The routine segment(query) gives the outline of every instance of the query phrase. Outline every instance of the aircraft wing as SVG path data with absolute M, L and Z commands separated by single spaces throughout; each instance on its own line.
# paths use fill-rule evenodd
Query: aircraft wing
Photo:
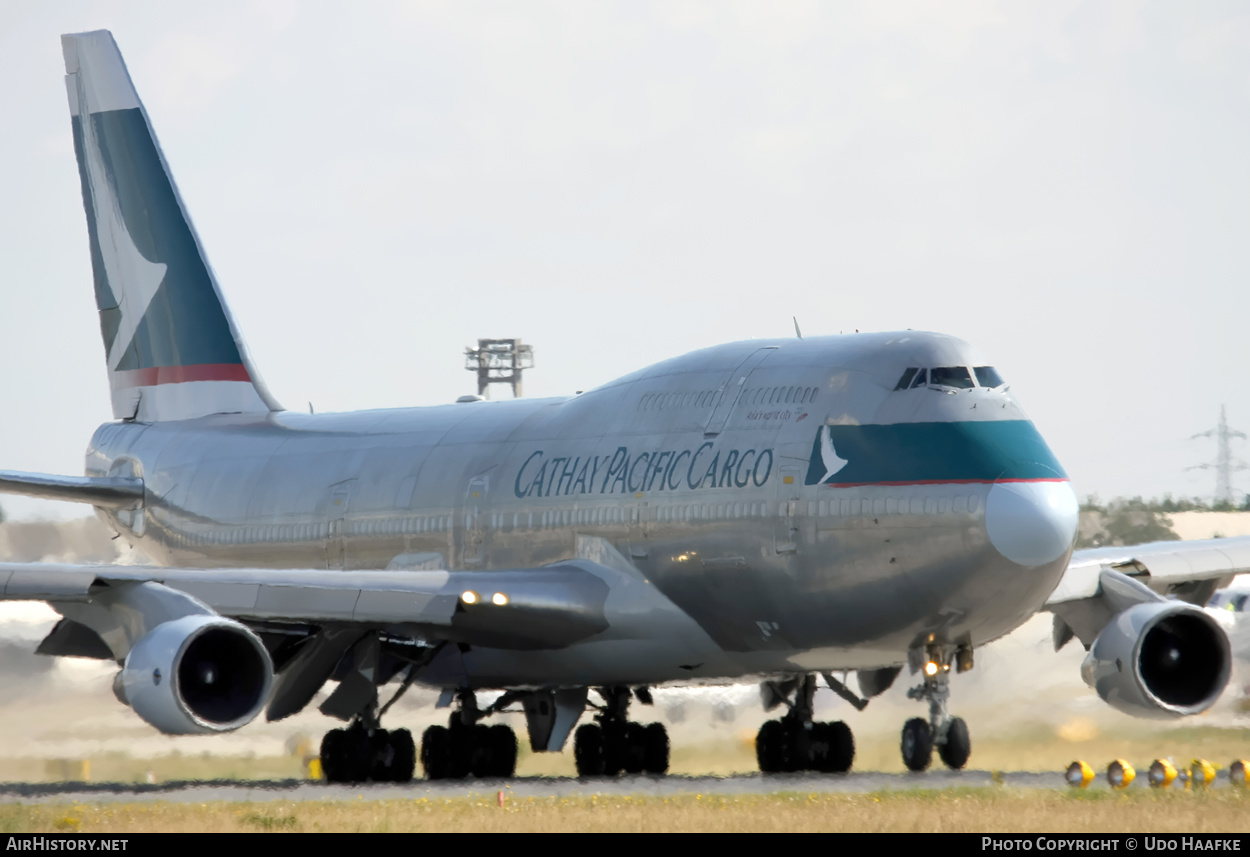
M 1154 542 L 1135 546 L 1087 549 L 1074 552 L 1066 572 L 1043 607 L 1055 615 L 1054 641 L 1056 650 L 1075 635 L 1088 647 L 1115 614 L 1129 605 L 1153 598 L 1171 597 L 1200 606 L 1204 605 L 1215 591 L 1228 585 L 1237 574 L 1250 572 L 1250 536 L 1207 540 Z
M 14 563 L 0 563 L 0 600 L 44 600 L 66 613 L 76 613 L 72 605 L 111 602 L 126 589 L 150 583 L 189 596 L 218 614 L 247 624 L 272 623 L 354 626 L 431 639 L 512 649 L 559 648 L 593 635 L 608 627 L 603 609 L 615 571 L 588 560 L 574 560 L 538 568 L 483 572 L 431 571 L 334 571 L 311 569 L 196 569 L 133 566 Z
M 65 617 L 39 646 L 39 654 L 113 659 L 123 666 L 114 689 L 139 715 L 169 735 L 230 730 L 250 721 L 267 701 L 267 719 L 278 720 L 302 710 L 329 679 L 340 678 L 338 687 L 319 707 L 323 713 L 348 721 L 377 702 L 377 689 L 400 669 L 406 677 L 399 693 L 428 669 L 451 676 L 453 685 L 463 682 L 462 653 L 472 646 L 521 650 L 562 648 L 609 629 L 604 606 L 614 585 L 632 586 L 621 571 L 590 560 L 576 559 L 537 568 L 471 572 L 434 570 L 344 571 L 317 569 L 201 569 L 103 565 L 0 563 L 0 600 L 43 600 Z M 237 697 L 247 702 L 224 724 L 207 718 L 184 693 L 175 705 L 161 696 L 161 675 L 177 674 L 179 682 L 195 680 L 195 668 L 209 676 L 209 706 Z M 211 678 L 227 665 L 236 684 L 251 675 L 262 677 L 251 685 L 221 691 Z
M 1250 536 L 1207 540 L 1156 542 L 1134 546 L 1087 549 L 1075 551 L 1064 576 L 1045 604 L 1048 608 L 1057 604 L 1098 596 L 1101 573 L 1106 570 L 1115 570 L 1135 579 L 1161 594 L 1181 594 L 1194 584 L 1225 581 L 1211 587 L 1212 591 L 1227 585 L 1233 576 L 1250 571 Z

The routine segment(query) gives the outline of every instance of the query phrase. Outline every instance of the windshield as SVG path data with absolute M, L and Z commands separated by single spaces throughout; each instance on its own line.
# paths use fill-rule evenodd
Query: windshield
M 986 366 L 981 366 L 974 369 L 977 381 L 980 386 L 991 388 L 1003 385 L 1004 381 L 994 367 Z
M 958 366 L 954 367 L 939 367 L 930 369 L 930 385 L 944 386 L 962 389 L 972 388 L 974 384 L 967 367 Z
M 894 390 L 904 390 L 908 388 L 917 372 L 920 371 L 916 368 L 907 368 L 904 372 Z

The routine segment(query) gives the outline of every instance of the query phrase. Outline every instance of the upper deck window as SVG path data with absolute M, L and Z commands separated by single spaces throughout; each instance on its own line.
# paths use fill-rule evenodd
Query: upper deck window
M 967 367 L 961 366 L 954 367 L 939 367 L 930 369 L 930 384 L 934 386 L 943 386 L 961 389 L 973 388 L 974 384 Z
M 904 390 L 909 387 L 914 377 L 919 370 L 916 368 L 907 368 L 900 379 L 894 390 Z
M 983 387 L 992 388 L 1004 385 L 1004 381 L 994 367 L 986 366 L 974 367 L 974 371 L 978 384 Z

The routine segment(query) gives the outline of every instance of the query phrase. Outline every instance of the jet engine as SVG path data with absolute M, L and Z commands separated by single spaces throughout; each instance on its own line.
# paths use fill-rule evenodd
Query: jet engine
M 114 693 L 144 720 L 166 734 L 199 734 L 232 731 L 253 720 L 267 701 L 273 678 L 272 662 L 265 647 L 255 634 L 238 622 L 215 615 L 192 615 L 159 624 L 133 646 L 114 682 Z
M 1119 613 L 1097 636 L 1081 667 L 1082 678 L 1108 704 L 1131 715 L 1164 719 L 1200 713 L 1211 707 L 1223 692 L 1231 673 L 1231 647 L 1227 636 L 1217 622 L 1200 608 L 1178 601 L 1140 603 Z

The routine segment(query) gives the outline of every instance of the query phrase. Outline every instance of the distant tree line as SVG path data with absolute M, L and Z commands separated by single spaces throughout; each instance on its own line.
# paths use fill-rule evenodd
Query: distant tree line
M 1143 499 L 1140 495 L 1129 498 L 1115 498 L 1103 504 L 1097 494 L 1088 495 L 1080 507 L 1081 511 L 1087 511 L 1107 513 L 1111 510 L 1127 506 L 1140 510 L 1167 513 L 1195 511 L 1219 512 L 1250 511 L 1250 494 L 1246 494 L 1240 504 L 1224 501 L 1211 501 L 1197 496 L 1175 498 L 1169 492 L 1161 498 Z
M 1088 496 L 1080 506 L 1082 517 L 1077 547 L 1093 547 L 1119 545 L 1133 545 L 1157 541 L 1179 540 L 1179 536 L 1172 530 L 1169 514 L 1190 511 L 1217 512 L 1250 511 L 1250 494 L 1238 505 L 1227 502 L 1212 502 L 1199 498 L 1174 498 L 1168 493 L 1161 499 L 1144 499 L 1140 496 L 1112 499 L 1104 504 L 1095 493 Z

